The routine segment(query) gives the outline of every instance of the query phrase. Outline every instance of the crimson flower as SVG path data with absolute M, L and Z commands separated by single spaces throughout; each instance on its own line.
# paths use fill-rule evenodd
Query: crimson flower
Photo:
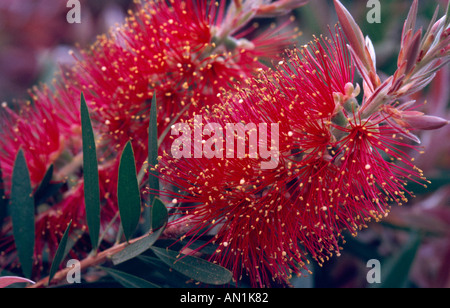
M 215 235 L 210 242 L 217 244 L 217 249 L 211 259 L 233 270 L 236 281 L 248 274 L 253 286 L 267 286 L 271 280 L 288 281 L 292 273 L 299 274 L 302 267 L 306 269 L 307 252 L 320 262 L 333 253 L 339 254 L 338 236 L 344 225 L 354 226 L 345 220 L 353 214 L 351 208 L 357 201 L 347 197 L 349 204 L 341 210 L 339 204 L 345 197 L 343 192 L 346 182 L 339 184 L 334 179 L 341 176 L 339 168 L 334 163 L 336 140 L 331 132 L 335 125 L 331 121 L 335 114 L 336 106 L 334 93 L 346 93 L 349 84 L 353 83 L 354 68 L 342 34 L 338 30 L 328 38 L 318 38 L 307 46 L 290 52 L 288 60 L 280 62 L 277 70 L 264 72 L 250 81 L 237 92 L 228 96 L 210 112 L 202 112 L 204 123 L 189 122 L 192 130 L 214 124 L 224 128 L 229 123 L 242 123 L 246 130 L 243 135 L 236 130 L 231 138 L 238 137 L 235 147 L 229 150 L 237 150 L 239 141 L 247 145 L 244 158 L 213 157 L 198 157 L 175 159 L 167 154 L 159 165 L 162 178 L 179 189 L 178 193 L 168 195 L 183 205 L 180 210 L 181 217 L 172 222 L 171 232 L 185 233 L 182 238 L 190 238 L 187 247 L 197 239 L 214 231 Z M 262 143 L 278 154 L 274 168 L 262 169 L 260 164 L 265 161 L 259 143 L 259 158 L 251 157 L 251 124 L 257 127 L 263 123 L 275 123 L 279 127 L 269 125 L 267 133 L 272 142 Z M 342 224 L 336 222 L 336 214 L 341 216 Z M 210 139 L 218 140 L 218 132 Z
M 100 36 L 91 48 L 73 54 L 77 61 L 73 67 L 62 69 L 51 86 L 36 87 L 30 91 L 31 101 L 14 106 L 4 102 L 0 111 L 0 159 L 7 197 L 9 193 L 14 159 L 19 148 L 23 149 L 29 168 L 33 186 L 37 187 L 44 177 L 51 164 L 55 166 L 53 181 L 66 183 L 57 195 L 45 200 L 46 204 L 37 209 L 35 254 L 37 267 L 42 266 L 42 256 L 48 253 L 52 256 L 68 224 L 73 219 L 73 230 L 82 237 L 86 230 L 83 192 L 81 131 L 79 106 L 80 92 L 84 93 L 90 109 L 98 147 L 103 226 L 101 231 L 110 235 L 108 224 L 117 214 L 117 187 L 118 153 L 128 141 L 132 140 L 138 168 L 143 166 L 148 154 L 147 146 L 150 102 L 155 92 L 158 97 L 158 121 L 160 137 L 172 122 L 195 114 L 207 102 L 214 104 L 221 102 L 216 96 L 219 90 L 232 90 L 234 83 L 244 81 L 265 66 L 260 60 L 269 60 L 281 53 L 292 43 L 297 31 L 291 27 L 292 20 L 283 21 L 280 26 L 264 28 L 252 21 L 259 17 L 280 17 L 307 2 L 302 0 L 276 1 L 256 1 L 250 0 L 210 2 L 201 0 L 180 1 L 147 1 L 137 5 L 136 12 L 131 12 L 125 23 L 111 30 L 110 34 Z M 1 267 L 11 266 L 14 255 L 11 224 L 7 223 L 0 233 L 0 243 L 2 250 Z
M 438 69 L 448 62 L 448 18 L 444 17 L 434 25 L 421 41 L 429 44 L 420 45 L 420 31 L 412 39 L 417 4 L 416 0 L 406 21 L 398 72 L 383 83 L 376 73 L 375 51 L 369 38 L 365 39 L 350 14 L 339 1 L 334 1 L 343 28 L 330 33 L 330 37 L 321 36 L 308 45 L 293 51 L 273 70 L 264 71 L 258 76 L 240 85 L 236 92 L 224 93 L 222 104 L 203 109 L 199 116 L 172 127 L 173 140 L 172 155 L 166 152 L 158 167 L 162 179 L 177 189 L 159 192 L 180 205 L 166 232 L 168 236 L 179 237 L 186 246 L 185 252 L 200 252 L 205 244 L 216 244 L 216 250 L 209 259 L 233 270 L 236 282 L 247 276 L 254 287 L 268 286 L 274 281 L 288 283 L 293 274 L 300 274 L 311 258 L 322 264 L 334 255 L 340 255 L 343 232 L 348 231 L 354 236 L 372 220 L 378 221 L 388 215 L 392 204 L 405 204 L 413 194 L 406 187 L 408 181 L 427 183 L 424 175 L 413 163 L 408 150 L 417 149 L 408 139 L 416 140 L 410 129 L 437 129 L 449 121 L 412 111 L 414 102 L 397 102 L 422 88 L 435 76 L 424 68 Z M 353 80 L 355 69 L 363 76 L 364 102 L 357 102 L 361 89 Z M 276 164 L 269 168 L 262 167 L 269 157 Z M 197 239 L 209 238 L 202 246 L 195 243 Z M 265 155 L 269 146 L 273 155 Z M 272 126 L 271 132 L 260 129 Z M 189 133 L 193 133 L 194 141 L 190 142 Z M 348 38 L 348 47 L 341 31 Z M 269 135 L 273 143 L 266 141 Z

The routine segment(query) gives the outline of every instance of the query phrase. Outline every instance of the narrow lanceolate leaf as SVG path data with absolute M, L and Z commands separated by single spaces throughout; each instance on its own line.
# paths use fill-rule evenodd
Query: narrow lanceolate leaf
M 153 231 L 148 235 L 144 237 L 138 241 L 128 246 L 123 250 L 112 257 L 113 264 L 117 265 L 132 259 L 140 255 L 149 249 L 154 245 L 161 235 L 168 220 L 168 212 L 166 207 L 162 201 L 158 198 L 155 198 L 152 205 L 151 212 L 152 220 L 151 222 Z
M 51 266 L 48 283 L 50 284 L 50 283 L 58 269 L 58 268 L 65 256 L 65 254 L 67 243 L 68 237 L 72 223 L 72 221 L 71 220 L 60 242 L 56 253 Z
M 149 202 L 150 206 L 153 202 L 154 198 L 155 198 L 153 193 L 159 191 L 159 183 L 158 174 L 154 168 L 158 163 L 158 142 L 157 119 L 157 108 L 156 93 L 154 93 L 151 105 L 149 128 L 148 153 L 149 175 L 149 187 L 151 192 Z
M 417 17 L 418 11 L 418 0 L 414 0 L 409 12 L 408 16 L 404 24 L 403 32 L 402 37 L 402 45 L 403 47 L 404 43 L 405 34 L 410 30 L 414 31 Z
M 140 255 L 152 247 L 161 235 L 164 229 L 161 228 L 155 232 L 151 233 L 143 238 L 136 242 L 131 244 L 118 253 L 112 257 L 112 261 L 114 265 L 118 265 L 122 263 L 132 259 Z
M 81 120 L 82 128 L 83 150 L 83 162 L 84 188 L 87 223 L 92 246 L 95 251 L 98 246 L 99 235 L 100 229 L 100 195 L 98 169 L 98 166 L 94 134 L 88 108 L 83 93 L 81 96 Z
M 184 275 L 195 280 L 206 284 L 217 285 L 223 285 L 229 283 L 232 278 L 232 273 L 228 270 L 220 266 L 196 257 L 187 255 L 182 255 L 175 251 L 153 247 L 152 250 L 156 255 L 159 258 L 170 267 Z
M 159 286 L 148 281 L 144 279 L 130 274 L 125 272 L 109 268 L 106 268 L 102 267 L 102 269 L 106 272 L 125 288 L 160 288 Z
M 153 230 L 157 230 L 161 228 L 167 223 L 168 219 L 168 213 L 167 209 L 165 205 L 159 198 L 155 198 L 153 202 L 151 211 L 152 215 L 152 228 Z
M 139 186 L 137 176 L 134 153 L 133 151 L 131 142 L 128 142 L 122 154 L 120 162 L 118 180 L 118 203 L 121 220 L 124 234 L 127 240 L 129 241 L 134 233 L 139 222 L 141 210 L 141 200 Z
M 344 7 L 340 1 L 335 0 L 335 6 L 339 21 L 350 44 L 354 50 L 356 54 L 360 59 L 363 63 L 366 69 L 370 71 L 371 66 L 368 62 L 367 56 L 365 48 L 366 46 L 364 37 L 359 27 L 353 18 L 348 10 Z
M 51 180 L 53 176 L 54 168 L 53 163 L 48 169 L 44 177 L 35 193 L 35 197 L 43 193 L 43 192 L 50 183 Z
M 32 187 L 31 187 L 29 171 L 27 166 L 25 157 L 23 151 L 19 150 L 15 161 L 12 178 L 10 209 L 13 227 L 13 232 L 16 246 L 23 273 L 26 277 L 30 278 L 32 274 L 33 257 L 35 241 L 35 210 Z
M 404 59 L 407 63 L 406 70 L 405 68 L 406 73 L 410 73 L 411 69 L 417 64 L 416 61 L 419 55 L 420 50 L 421 36 L 421 31 L 418 31 L 413 37 L 407 48 L 406 47 L 405 57 Z

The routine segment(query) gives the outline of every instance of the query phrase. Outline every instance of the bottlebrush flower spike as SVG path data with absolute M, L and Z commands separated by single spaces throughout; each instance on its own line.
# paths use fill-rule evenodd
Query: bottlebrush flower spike
M 184 205 L 180 210 L 181 217 L 170 223 L 166 235 L 174 236 L 174 229 L 184 233 L 181 238 L 189 238 L 187 248 L 197 239 L 210 232 L 215 235 L 211 242 L 217 245 L 217 249 L 211 260 L 233 270 L 235 280 L 239 281 L 244 275 L 249 275 L 252 286 L 269 286 L 272 280 L 288 282 L 292 274 L 299 274 L 301 268 L 306 268 L 308 253 L 320 263 L 334 254 L 339 254 L 339 244 L 340 230 L 334 221 L 335 215 L 341 215 L 343 225 L 347 223 L 346 210 L 340 211 L 330 203 L 330 192 L 338 193 L 339 187 L 331 188 L 340 170 L 330 162 L 334 160 L 329 152 L 336 141 L 331 132 L 332 122 L 336 115 L 335 93 L 341 93 L 342 97 L 353 98 L 358 91 L 349 85 L 353 83 L 354 68 L 342 35 L 338 31 L 328 38 L 320 37 L 307 47 L 290 52 L 289 60 L 280 62 L 278 70 L 263 73 L 235 94 L 231 94 L 222 103 L 202 112 L 204 124 L 191 120 L 189 124 L 192 130 L 211 127 L 225 127 L 231 123 L 243 123 L 249 129 L 270 123 L 262 133 L 269 138 L 256 144 L 249 135 L 236 132 L 238 144 L 245 143 L 245 156 L 238 158 L 235 151 L 239 151 L 238 145 L 227 150 L 223 155 L 175 159 L 166 153 L 159 165 L 160 178 L 180 189 L 174 193 L 163 191 L 165 195 Z M 263 157 L 264 149 L 274 150 L 272 158 L 276 162 L 268 169 L 261 167 L 269 158 Z M 217 141 L 220 135 L 216 134 L 203 144 L 209 148 L 213 140 Z M 251 154 L 255 147 L 259 148 L 259 155 Z M 214 149 L 222 148 L 220 143 L 215 143 Z M 334 196 L 337 203 L 341 197 Z M 196 147 L 191 144 L 193 154 Z
M 160 107 L 158 114 L 159 131 L 163 133 L 182 112 L 182 117 L 188 117 L 200 109 L 205 102 L 217 101 L 217 93 L 223 89 L 231 91 L 234 83 L 241 82 L 250 77 L 259 69 L 266 67 L 258 60 L 274 58 L 291 44 L 296 32 L 289 29 L 290 20 L 273 29 L 260 30 L 256 24 L 249 25 L 261 3 L 260 1 L 236 1 L 227 6 L 226 1 L 214 2 L 189 0 L 173 6 L 169 1 L 151 1 L 145 4 L 130 18 L 125 26 L 112 32 L 110 37 L 102 36 L 90 51 L 84 53 L 79 65 L 71 78 L 79 80 L 88 102 L 92 106 L 94 118 L 105 139 L 104 144 L 114 143 L 121 149 L 132 136 L 139 153 L 145 153 L 148 120 L 145 116 L 150 106 L 150 101 L 156 92 Z M 91 97 L 89 93 L 98 93 Z M 138 159 L 139 165 L 144 160 Z
M 161 136 L 174 119 L 182 119 L 198 112 L 206 102 L 210 104 L 221 103 L 216 94 L 223 90 L 232 90 L 235 82 L 243 82 L 265 66 L 258 60 L 275 58 L 291 45 L 298 32 L 291 27 L 292 19 L 275 27 L 264 29 L 251 22 L 260 10 L 277 15 L 301 5 L 306 1 L 275 1 L 273 7 L 267 7 L 268 1 L 255 0 L 235 1 L 230 5 L 225 1 L 189 0 L 183 1 L 149 1 L 137 4 L 136 12 L 131 12 L 124 25 L 115 27 L 108 35 L 101 35 L 91 48 L 73 54 L 77 62 L 73 67 L 64 69 L 57 77 L 52 89 L 46 86 L 31 90 L 32 101 L 18 106 L 22 110 L 17 112 L 4 103 L 0 109 L 0 158 L 8 197 L 14 156 L 20 147 L 24 148 L 34 188 L 39 184 L 51 163 L 55 166 L 55 181 L 67 181 L 57 198 L 50 200 L 51 209 L 42 212 L 36 220 L 36 268 L 42 266 L 42 256 L 48 252 L 52 255 L 70 219 L 74 222 L 72 230 L 84 234 L 85 230 L 82 174 L 81 137 L 79 106 L 80 93 L 84 92 L 90 110 L 95 132 L 99 164 L 103 223 L 105 227 L 117 211 L 115 182 L 117 178 L 118 152 L 132 138 L 138 168 L 142 167 L 148 155 L 147 147 L 150 102 L 155 92 L 158 97 L 158 131 Z M 14 249 L 10 225 L 6 224 L 0 235 L 0 245 L 9 258 L 1 259 L 1 267 L 10 266 Z
M 286 282 L 302 268 L 306 268 L 308 254 L 321 265 L 333 255 L 340 255 L 342 232 L 348 229 L 354 236 L 372 220 L 378 221 L 388 215 L 392 204 L 405 204 L 413 194 L 406 187 L 408 181 L 419 183 L 426 181 L 422 171 L 414 166 L 407 151 L 417 149 L 404 138 L 415 125 L 417 129 L 434 129 L 448 122 L 412 110 L 412 103 L 399 104 L 395 99 L 406 96 L 405 85 L 422 86 L 431 81 L 433 74 L 420 69 L 420 51 L 417 57 L 419 63 L 410 67 L 405 61 L 399 69 L 411 71 L 409 77 L 392 76 L 381 84 L 375 70 L 375 51 L 369 39 L 365 39 L 352 17 L 339 1 L 335 1 L 341 24 L 350 44 L 348 49 L 339 29 L 329 37 L 315 38 L 314 42 L 300 49 L 290 52 L 286 61 L 281 61 L 276 69 L 263 72 L 257 78 L 253 78 L 235 92 L 224 96 L 223 103 L 199 111 L 206 124 L 190 119 L 187 131 L 206 132 L 207 140 L 183 144 L 188 155 L 175 158 L 166 153 L 158 166 L 161 179 L 176 187 L 176 191 L 162 191 L 161 195 L 176 199 L 181 205 L 166 234 L 173 237 L 180 230 L 181 240 L 187 240 L 186 251 L 199 252 L 202 247 L 195 249 L 189 246 L 205 235 L 215 236 L 210 242 L 218 247 L 210 259 L 232 269 L 236 282 L 248 275 L 252 286 L 269 286 L 272 280 Z M 260 167 L 264 159 L 253 152 L 258 145 L 267 148 L 268 142 L 254 142 L 256 127 L 265 123 L 278 125 L 278 134 L 271 132 L 270 137 L 278 136 L 277 149 L 277 168 L 268 170 Z M 245 144 L 246 156 L 238 157 L 220 155 L 225 134 Z M 437 69 L 449 59 L 444 53 L 433 52 L 433 57 L 426 57 L 429 66 Z M 361 89 L 354 84 L 353 73 L 356 68 L 363 76 L 365 93 L 360 104 L 358 98 Z M 404 59 L 415 59 L 418 38 L 413 36 L 408 45 L 412 48 Z M 434 27 L 442 30 L 435 42 L 436 47 L 447 40 L 443 23 Z M 240 123 L 242 129 L 230 133 L 222 128 L 231 123 Z M 406 24 L 413 24 L 414 7 Z M 226 151 L 227 155 L 240 148 L 234 145 Z M 175 152 L 179 152 L 180 143 L 175 142 Z M 184 135 L 180 138 L 191 139 L 190 134 Z M 197 155 L 206 149 L 207 155 Z

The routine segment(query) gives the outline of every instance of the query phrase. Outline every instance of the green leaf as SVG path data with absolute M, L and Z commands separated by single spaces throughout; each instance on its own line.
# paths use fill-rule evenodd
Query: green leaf
M 158 173 L 156 170 L 152 170 L 158 163 L 158 140 L 157 117 L 157 106 L 156 93 L 154 93 L 151 105 L 150 117 L 149 122 L 149 129 L 148 152 L 149 176 L 148 183 L 151 192 L 155 192 L 159 191 L 159 182 Z M 155 197 L 153 194 L 150 194 L 149 205 L 152 204 Z
M 157 230 L 161 228 L 166 224 L 167 224 L 168 218 L 168 213 L 167 209 L 165 205 L 159 198 L 155 198 L 153 202 L 151 211 L 152 219 L 152 230 Z
M 383 263 L 381 269 L 381 279 L 382 283 L 374 286 L 380 288 L 402 288 L 406 287 L 409 280 L 409 274 L 414 260 L 421 243 L 422 237 L 418 232 L 412 232 L 409 240 L 401 251 L 397 255 Z
M 153 246 L 160 236 L 164 229 L 162 228 L 157 231 L 152 233 L 151 233 L 143 238 L 132 244 L 131 244 L 118 253 L 112 256 L 112 261 L 114 265 L 117 265 L 132 259 L 140 255 L 149 249 Z
M 19 259 L 21 264 L 23 273 L 27 278 L 31 278 L 32 273 L 35 238 L 35 209 L 33 195 L 33 191 L 31 185 L 29 171 L 23 151 L 20 149 L 16 157 L 12 177 L 11 195 L 10 206 L 10 211 L 12 219 L 14 237 Z
M 136 264 L 135 266 L 141 268 L 146 268 L 147 270 L 146 274 L 150 275 L 155 278 L 155 282 L 165 285 L 163 287 L 172 288 L 184 288 L 189 287 L 190 283 L 186 278 L 186 276 L 174 270 L 168 266 L 161 260 L 155 256 L 146 254 L 142 254 L 135 259 L 127 266 L 132 266 Z
M 152 223 L 152 228 L 153 232 L 136 242 L 128 246 L 123 250 L 112 257 L 113 264 L 116 265 L 132 259 L 135 257 L 140 255 L 152 247 L 159 238 L 163 231 L 164 231 L 164 227 L 167 223 L 168 219 L 168 212 L 166 207 L 162 201 L 158 198 L 155 198 L 151 209 Z
M 72 225 L 72 221 L 71 221 L 66 229 L 64 234 L 60 242 L 56 253 L 52 263 L 51 266 L 48 283 L 49 285 L 50 283 L 58 269 L 63 259 L 64 259 L 67 245 L 68 236 Z
M 36 190 L 34 194 L 35 206 L 39 206 L 39 205 L 44 203 L 50 197 L 56 194 L 59 190 L 64 184 L 65 183 L 60 183 L 52 184 L 51 182 L 53 175 L 54 170 L 54 166 L 52 164 L 47 171 L 37 190 Z
M 114 269 L 102 267 L 100 268 L 106 272 L 118 282 L 123 286 L 126 288 L 160 288 L 159 286 L 141 278 L 127 273 L 125 272 Z
M 81 121 L 82 129 L 83 151 L 83 163 L 84 185 L 84 189 L 86 209 L 87 223 L 92 246 L 95 251 L 98 246 L 100 227 L 100 192 L 99 185 L 98 166 L 95 141 L 94 134 L 88 108 L 83 93 L 81 95 Z
M 54 167 L 52 163 L 48 169 L 44 177 L 34 195 L 36 200 L 36 197 L 43 193 L 46 188 L 50 183 L 51 180 L 53 176 Z
M 193 256 L 186 255 L 182 255 L 178 252 L 160 248 L 152 247 L 152 251 L 156 254 L 156 256 L 173 269 L 186 276 L 193 279 L 206 284 L 217 285 L 223 285 L 229 283 L 232 278 L 232 273 L 227 269 L 223 267 Z
M 122 226 L 125 237 L 129 241 L 134 233 L 139 222 L 141 210 L 141 200 L 136 168 L 134 153 L 132 147 L 131 140 L 126 145 L 121 157 L 119 168 L 118 185 L 118 203 Z

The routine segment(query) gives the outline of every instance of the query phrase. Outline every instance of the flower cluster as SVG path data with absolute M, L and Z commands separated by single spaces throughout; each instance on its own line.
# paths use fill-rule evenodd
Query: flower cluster
M 73 257 L 85 256 L 90 246 L 84 238 L 88 231 L 85 220 L 82 146 L 79 99 L 82 91 L 90 108 L 98 153 L 103 244 L 111 245 L 118 233 L 117 181 L 121 150 L 131 140 L 138 169 L 147 170 L 151 99 L 157 98 L 159 161 L 150 174 L 139 173 L 142 188 L 146 177 L 158 175 L 162 189 L 142 189 L 142 194 L 159 195 L 164 201 L 171 200 L 171 218 L 162 235 L 184 243 L 183 253 L 201 255 L 206 245 L 215 247 L 208 260 L 231 269 L 236 283 L 247 278 L 252 286 L 265 287 L 275 282 L 288 283 L 292 276 L 308 271 L 308 263 L 313 259 L 320 265 L 341 252 L 344 231 L 355 235 L 371 221 L 379 221 L 388 215 L 392 204 L 405 204 L 413 194 L 406 186 L 410 181 L 425 185 L 427 180 L 410 155 L 420 141 L 414 130 L 433 130 L 449 124 L 447 120 L 418 111 L 411 96 L 428 85 L 440 69 L 450 61 L 450 13 L 437 20 L 437 10 L 427 31 L 415 30 L 418 1 L 414 1 L 404 26 L 397 69 L 392 76 L 381 77 L 376 68 L 376 53 L 370 38 L 364 36 L 351 15 L 338 0 L 334 1 L 340 23 L 307 45 L 287 51 L 298 32 L 286 14 L 308 2 L 304 0 L 244 0 L 222 1 L 190 0 L 148 0 L 131 13 L 124 25 L 113 28 L 108 35 L 101 35 L 90 49 L 74 53 L 76 66 L 62 69 L 52 86 L 36 87 L 30 91 L 31 101 L 15 106 L 3 103 L 0 109 L 0 167 L 3 180 L 1 190 L 9 197 L 15 157 L 20 148 L 24 151 L 33 187 L 38 187 L 50 170 L 54 170 L 49 192 L 44 199 L 36 198 L 35 279 L 45 271 L 45 260 L 54 256 L 67 225 L 72 221 Z M 7 220 L 0 230 L 0 267 L 13 267 L 16 259 L 11 222 Z M 255 19 L 281 16 L 281 25 L 261 29 Z M 208 139 L 191 141 L 188 133 L 175 140 L 180 127 Z M 357 84 L 356 71 L 362 76 L 362 85 Z M 269 69 L 263 61 L 277 64 Z
M 259 60 L 274 58 L 292 43 L 298 31 L 291 26 L 292 19 L 286 18 L 280 25 L 266 28 L 260 27 L 254 20 L 261 17 L 281 17 L 307 2 L 302 0 L 262 1 L 210 1 L 187 0 L 183 1 L 155 1 L 151 0 L 138 5 L 136 12 L 131 12 L 124 25 L 112 29 L 109 35 L 99 36 L 95 44 L 89 49 L 73 54 L 77 61 L 74 67 L 63 69 L 51 86 L 36 87 L 30 91 L 31 101 L 15 106 L 3 103 L 0 109 L 0 160 L 7 196 L 9 192 L 14 160 L 19 149 L 23 150 L 27 161 L 33 186 L 37 187 L 52 164 L 55 169 L 53 181 L 65 181 L 60 194 L 45 200 L 43 205 L 38 208 L 35 257 L 37 265 L 42 265 L 42 255 L 49 253 L 53 255 L 68 223 L 73 220 L 73 230 L 86 231 L 83 196 L 81 127 L 79 106 L 80 92 L 84 93 L 91 111 L 99 159 L 100 186 L 102 201 L 102 216 L 105 220 L 102 232 L 111 233 L 104 229 L 117 213 L 117 184 L 118 154 L 128 141 L 132 140 L 138 168 L 144 165 L 148 152 L 147 148 L 150 102 L 155 92 L 158 99 L 158 128 L 161 136 L 172 121 L 188 117 L 201 109 L 205 101 L 214 104 L 219 102 L 216 95 L 219 90 L 232 90 L 234 82 L 242 82 L 266 66 Z M 14 249 L 10 222 L 1 231 L 0 243 L 2 247 L 1 267 L 10 265 Z
M 447 120 L 414 111 L 414 102 L 407 97 L 422 89 L 432 80 L 436 71 L 449 62 L 449 19 L 447 15 L 438 21 L 434 18 L 427 33 L 422 38 L 421 31 L 414 33 L 418 2 L 414 3 L 405 24 L 397 72 L 382 82 L 376 71 L 375 51 L 369 38 L 365 39 L 352 17 L 339 1 L 335 1 L 341 27 L 290 53 L 275 69 L 262 72 L 259 76 L 239 85 L 235 92 L 223 94 L 223 104 L 205 107 L 201 112 L 205 123 L 187 121 L 192 130 L 209 127 L 216 123 L 223 127 L 228 123 L 242 123 L 243 132 L 236 131 L 234 136 L 246 146 L 246 153 L 251 153 L 255 146 L 251 140 L 254 133 L 248 123 L 275 123 L 279 125 L 279 143 L 268 145 L 279 152 L 279 166 L 275 169 L 265 170 L 260 167 L 266 157 L 247 154 L 246 158 L 235 159 L 216 157 L 175 158 L 166 152 L 158 167 L 162 179 L 175 187 L 176 191 L 161 191 L 181 205 L 166 234 L 170 236 L 181 236 L 181 240 L 187 240 L 186 251 L 201 251 L 203 246 L 192 245 L 198 239 L 210 234 L 212 243 L 217 247 L 210 260 L 232 269 L 236 282 L 248 275 L 253 286 L 269 286 L 272 280 L 288 282 L 293 273 L 300 274 L 302 268 L 307 269 L 308 255 L 321 264 L 334 255 L 340 255 L 340 242 L 344 229 L 355 235 L 372 220 L 379 221 L 389 213 L 391 204 L 405 204 L 413 194 L 406 187 L 408 180 L 424 184 L 426 180 L 421 170 L 414 166 L 408 150 L 417 148 L 407 140 L 419 141 L 412 130 L 436 129 L 448 124 Z M 221 132 L 208 129 L 210 139 L 203 141 L 203 151 L 211 152 L 221 146 L 218 142 Z M 362 74 L 364 95 L 359 103 L 361 87 L 355 84 L 354 73 L 357 69 Z M 342 31 L 350 43 L 347 47 Z

